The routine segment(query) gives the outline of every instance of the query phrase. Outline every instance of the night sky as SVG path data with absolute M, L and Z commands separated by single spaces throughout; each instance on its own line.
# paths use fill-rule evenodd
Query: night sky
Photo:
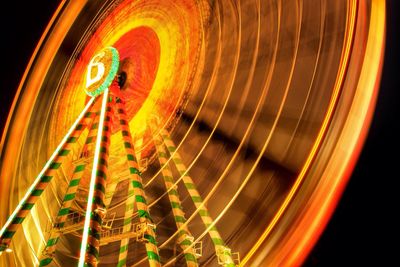
M 400 193 L 395 194 L 396 182 L 400 179 L 399 132 L 398 120 L 400 101 L 399 86 L 400 66 L 399 50 L 400 31 L 394 27 L 399 25 L 399 0 L 388 1 L 387 44 L 381 86 L 374 118 L 364 147 L 352 176 L 341 200 L 333 216 L 324 233 L 307 260 L 304 266 L 346 266 L 350 264 L 358 266 L 368 264 L 368 266 L 388 266 L 399 265 L 399 259 L 395 259 L 395 255 L 400 253 L 399 220 L 393 217 L 399 213 Z M 58 5 L 57 1 L 7 1 L 7 8 L 2 8 L 2 13 L 0 17 L 2 25 L 2 58 L 3 62 L 0 74 L 0 129 L 3 129 L 16 89 L 32 53 L 49 19 Z

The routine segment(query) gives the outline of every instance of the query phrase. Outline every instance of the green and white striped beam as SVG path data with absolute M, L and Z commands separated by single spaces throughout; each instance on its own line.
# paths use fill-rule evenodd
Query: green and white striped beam
M 125 148 L 133 189 L 134 190 L 136 207 L 139 215 L 139 219 L 141 223 L 153 224 L 148 210 L 148 206 L 146 200 L 144 192 L 143 187 L 141 176 L 135 154 L 132 137 L 129 126 L 129 122 L 127 118 L 124 101 L 117 97 L 116 103 L 119 122 L 123 139 L 123 144 Z M 151 227 L 146 227 L 146 232 L 144 236 L 147 241 L 145 244 L 149 263 L 150 267 L 156 267 L 161 266 L 159 254 L 156 239 L 155 229 Z
M 53 225 L 53 229 L 50 233 L 50 236 L 47 241 L 46 246 L 42 253 L 39 266 L 48 266 L 53 260 L 54 254 L 56 250 L 56 246 L 60 236 L 62 234 L 60 230 L 64 227 L 67 218 L 70 211 L 71 206 L 75 198 L 77 190 L 79 186 L 82 177 L 85 171 L 86 164 L 85 161 L 77 160 L 76 163 L 73 163 L 75 166 L 73 174 L 66 192 L 60 209 Z M 82 151 L 87 151 L 87 147 L 94 142 L 97 132 L 98 116 L 95 116 L 96 112 L 88 113 L 88 114 L 92 120 L 89 124 L 89 132 L 84 145 Z
M 129 180 L 129 178 L 127 175 L 126 179 L 119 179 L 116 181 L 111 182 L 111 180 L 108 181 L 106 188 L 106 195 L 111 195 L 105 199 L 104 203 L 107 210 L 108 210 L 110 204 L 113 198 L 114 193 L 118 184 L 123 181 L 128 180 L 128 184 L 127 197 L 125 204 L 126 205 L 124 217 L 123 232 L 130 232 L 131 228 L 132 217 L 134 212 L 134 201 L 135 197 L 134 197 L 132 185 Z M 127 266 L 126 265 L 128 250 L 129 238 L 122 238 L 121 241 L 117 267 Z
M 83 110 L 71 127 L 45 165 L 15 209 L 0 231 L 0 252 L 5 250 L 9 245 L 13 236 L 28 214 L 55 174 L 60 167 L 63 159 L 70 153 L 72 145 L 76 143 L 80 135 L 85 128 L 85 124 L 82 122 L 91 114 L 87 114 L 95 101 L 95 99 L 91 98 Z
M 109 97 L 109 89 L 106 89 L 102 96 L 102 102 L 98 127 L 91 177 L 89 187 L 88 198 L 81 244 L 80 255 L 78 265 L 80 267 L 93 266 L 97 266 L 99 255 L 100 236 L 102 224 L 102 212 L 105 207 L 104 202 L 105 190 L 108 168 L 108 158 L 110 141 L 112 110 L 111 100 Z
M 163 177 L 165 185 L 167 191 L 175 221 L 178 231 L 178 243 L 183 251 L 187 267 L 194 267 L 198 266 L 198 264 L 192 241 L 190 232 L 187 225 L 185 224 L 186 220 L 184 212 L 181 203 L 178 192 L 174 184 L 175 183 L 172 172 L 168 164 L 167 154 L 162 141 L 159 136 L 153 136 L 154 143 L 158 152 L 158 157 L 161 168 L 161 173 Z
M 203 200 L 197 189 L 197 188 L 191 177 L 189 175 L 187 169 L 182 160 L 178 152 L 174 143 L 170 137 L 169 133 L 164 129 L 160 129 L 160 133 L 166 147 L 178 171 L 182 178 L 182 180 L 194 204 L 199 211 L 199 215 L 207 229 L 213 223 L 213 219 L 211 217 L 205 204 L 203 204 Z M 216 254 L 223 258 L 223 266 L 228 267 L 232 267 L 236 266 L 231 256 L 231 250 L 226 246 L 224 241 L 220 235 L 215 225 L 207 232 L 210 236 L 215 248 Z
M 131 231 L 132 227 L 132 219 L 134 211 L 135 199 L 135 195 L 129 193 L 133 190 L 131 182 L 128 183 L 127 197 L 125 209 L 124 219 L 123 226 L 123 233 Z M 130 238 L 125 238 L 120 241 L 120 247 L 118 261 L 117 267 L 125 267 L 127 262 L 129 239 Z

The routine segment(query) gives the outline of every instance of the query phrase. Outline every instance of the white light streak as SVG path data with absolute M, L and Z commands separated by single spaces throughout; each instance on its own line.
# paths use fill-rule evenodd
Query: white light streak
M 0 237 L 1 239 L 4 233 L 18 213 L 22 208 L 23 205 L 27 200 L 37 185 L 44 174 L 48 169 L 56 157 L 71 135 L 74 131 L 76 127 L 80 122 L 85 114 L 91 106 L 95 98 L 91 98 L 88 102 L 83 110 L 69 130 L 62 140 L 45 165 L 35 180 L 29 188 L 24 196 L 19 203 L 14 211 L 8 219 L 5 224 L 0 231 Z
M 85 217 L 85 221 L 83 231 L 81 247 L 80 252 L 80 256 L 79 260 L 78 267 L 84 267 L 85 262 L 86 250 L 88 242 L 88 238 L 90 222 L 92 210 L 92 205 L 91 205 L 93 198 L 94 194 L 94 190 L 97 173 L 97 169 L 99 158 L 101 141 L 102 137 L 102 131 L 104 123 L 106 109 L 109 89 L 108 88 L 104 91 L 103 96 L 101 110 L 99 123 L 98 128 L 96 144 L 94 157 L 92 170 L 88 196 L 87 207 Z

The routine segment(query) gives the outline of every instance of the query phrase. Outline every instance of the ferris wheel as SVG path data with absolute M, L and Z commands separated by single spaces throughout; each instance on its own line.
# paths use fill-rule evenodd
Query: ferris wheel
M 361 148 L 373 111 L 379 79 L 384 41 L 385 2 L 377 0 L 328 1 L 226 0 L 121 0 L 89 1 L 62 1 L 47 27 L 22 80 L 1 141 L 0 164 L 0 266 L 281 266 L 301 264 L 323 229 L 339 198 Z

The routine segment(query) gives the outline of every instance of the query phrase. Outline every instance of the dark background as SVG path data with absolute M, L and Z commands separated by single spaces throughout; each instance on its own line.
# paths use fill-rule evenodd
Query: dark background
M 346 266 L 350 265 L 387 266 L 400 266 L 400 260 L 395 256 L 400 254 L 400 238 L 398 230 L 399 222 L 395 217 L 399 215 L 399 193 L 395 192 L 397 181 L 400 177 L 399 170 L 400 160 L 398 142 L 398 107 L 400 103 L 399 91 L 400 61 L 398 49 L 400 48 L 399 38 L 399 0 L 387 1 L 387 41 L 382 79 L 374 118 L 364 147 L 351 178 L 335 212 L 325 231 L 306 261 L 304 266 Z M 16 89 L 32 53 L 40 37 L 52 15 L 58 5 L 58 1 L 7 1 L 7 8 L 1 7 L 1 53 L 2 60 L 0 76 L 0 129 L 3 129 Z

